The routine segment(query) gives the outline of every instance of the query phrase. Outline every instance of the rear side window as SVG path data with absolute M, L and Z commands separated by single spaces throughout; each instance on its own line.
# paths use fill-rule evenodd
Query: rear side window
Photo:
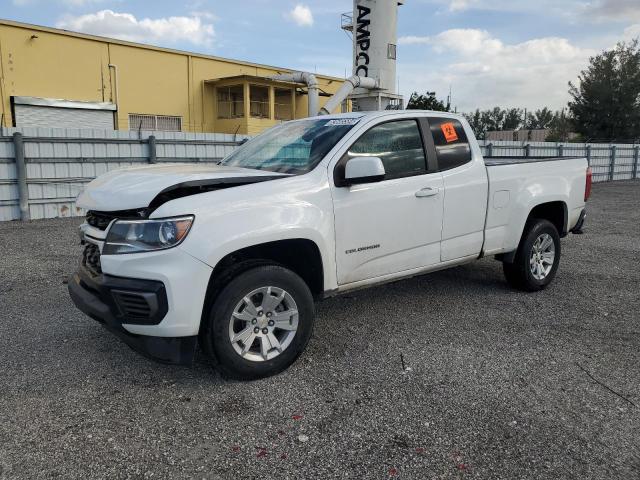
M 471 152 L 469 143 L 465 132 L 461 124 L 458 120 L 447 118 L 428 118 L 429 123 L 435 146 L 438 165 L 440 171 L 452 169 L 465 164 L 471 161 Z
M 426 160 L 419 128 L 416 120 L 399 120 L 378 125 L 370 129 L 352 145 L 348 152 L 349 157 L 362 156 L 376 156 L 382 159 L 386 174 L 384 178 L 388 179 L 411 176 L 426 173 Z

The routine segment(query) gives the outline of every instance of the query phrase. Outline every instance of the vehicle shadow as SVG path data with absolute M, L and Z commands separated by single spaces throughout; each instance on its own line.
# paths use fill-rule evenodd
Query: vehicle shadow
M 381 285 L 338 295 L 319 302 L 317 306 L 316 328 L 309 347 L 302 357 L 310 356 L 310 361 L 315 361 L 314 355 L 332 352 L 331 344 L 335 342 L 336 331 L 349 338 L 349 329 L 345 329 L 345 318 L 352 325 L 361 325 L 369 317 L 382 318 L 388 316 L 388 305 L 411 305 L 412 312 L 418 315 L 408 320 L 415 323 L 417 328 L 421 323 L 420 314 L 433 314 L 434 304 L 439 310 L 447 307 L 447 302 L 463 297 L 478 302 L 507 295 L 524 295 L 508 286 L 502 275 L 501 265 L 492 259 Z M 106 348 L 103 342 L 112 335 L 106 330 L 92 338 L 91 347 L 97 350 L 97 355 L 126 357 L 123 361 L 104 360 L 117 370 L 112 373 L 120 378 L 131 378 L 143 373 L 149 384 L 179 386 L 186 388 L 208 386 L 217 387 L 247 382 L 224 378 L 199 347 L 192 366 L 180 366 L 161 364 L 140 355 L 118 339 L 113 339 L 115 343 Z M 350 312 L 366 306 L 366 315 L 353 317 Z M 290 373 L 285 372 L 281 375 L 296 374 L 294 363 Z

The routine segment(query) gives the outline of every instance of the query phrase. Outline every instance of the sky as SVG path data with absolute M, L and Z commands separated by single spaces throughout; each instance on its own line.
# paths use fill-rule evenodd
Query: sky
M 546 106 L 553 109 L 563 108 L 569 99 L 568 82 L 577 80 L 580 71 L 586 67 L 590 56 L 640 36 L 640 0 L 407 0 L 399 9 L 398 32 L 398 78 L 401 92 L 407 99 L 411 92 L 435 91 L 439 98 L 445 98 L 451 89 L 453 106 L 464 112 L 496 106 L 534 109 Z M 347 33 L 340 29 L 340 14 L 352 10 L 351 0 L 189 0 L 182 2 L 162 0 L 0 0 L 0 18 L 54 27 L 190 51 L 342 77 L 351 74 L 351 41 Z

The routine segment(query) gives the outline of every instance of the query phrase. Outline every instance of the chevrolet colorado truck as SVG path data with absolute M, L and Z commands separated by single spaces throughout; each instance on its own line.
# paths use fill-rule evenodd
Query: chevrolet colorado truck
M 154 165 L 111 171 L 92 181 L 76 200 L 88 212 L 80 230 L 84 251 L 78 271 L 68 281 L 70 295 L 77 307 L 143 354 L 166 363 L 190 364 L 198 344 L 225 376 L 250 380 L 278 373 L 292 364 L 308 344 L 314 324 L 314 301 L 335 294 L 456 266 L 492 255 L 502 262 L 508 283 L 531 292 L 547 287 L 556 275 L 561 255 L 561 238 L 581 230 L 591 186 L 591 174 L 586 158 L 484 158 L 470 127 L 463 117 L 448 113 L 420 111 L 381 111 L 322 116 L 283 123 L 250 140 L 216 165 Z

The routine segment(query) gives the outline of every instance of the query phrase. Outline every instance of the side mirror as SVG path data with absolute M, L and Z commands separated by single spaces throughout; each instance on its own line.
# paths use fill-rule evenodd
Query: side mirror
M 345 167 L 344 184 L 348 185 L 377 182 L 383 180 L 385 176 L 385 170 L 382 161 L 379 157 L 366 156 L 364 157 L 353 157 L 348 160 Z

